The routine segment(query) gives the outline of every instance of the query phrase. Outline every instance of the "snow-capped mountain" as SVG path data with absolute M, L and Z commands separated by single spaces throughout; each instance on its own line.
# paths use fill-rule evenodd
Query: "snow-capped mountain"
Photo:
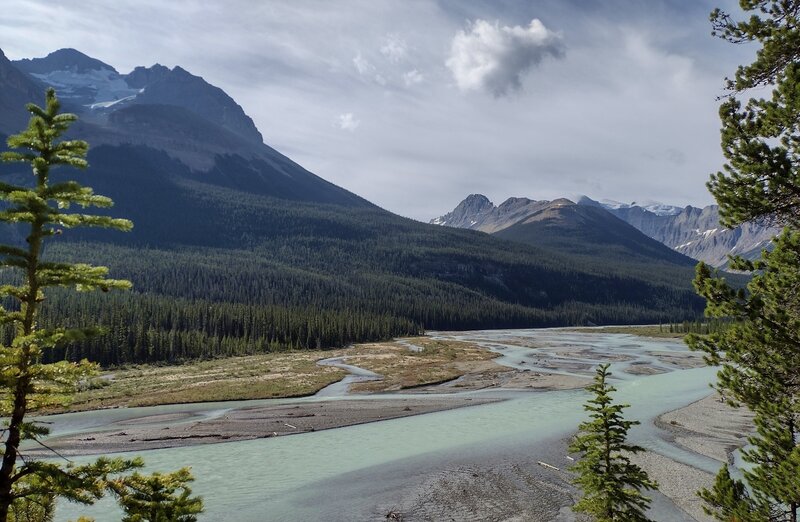
M 661 216 L 678 215 L 683 209 L 682 207 L 674 206 L 651 200 L 647 200 L 640 202 L 623 203 L 608 199 L 604 199 L 599 201 L 604 207 L 610 210 L 617 210 L 626 209 L 634 207 L 640 207 L 657 215 Z
M 121 74 L 111 66 L 73 49 L 60 49 L 42 58 L 24 59 L 12 62 L 14 66 L 42 85 L 54 87 L 62 101 L 70 110 L 81 113 L 84 120 L 95 122 L 102 122 L 114 111 L 138 105 L 166 105 L 184 108 L 255 144 L 263 144 L 263 138 L 253 122 L 236 102 L 221 89 L 177 66 L 171 69 L 159 64 L 148 67 L 137 67 L 128 74 Z M 133 109 L 137 121 L 141 121 L 142 115 Z M 128 113 L 123 120 L 128 121 L 134 116 Z
M 61 49 L 44 57 L 10 61 L 0 52 L 0 135 L 6 136 L 19 130 L 27 124 L 29 117 L 24 108 L 27 101 L 41 104 L 46 87 L 54 87 L 66 110 L 77 113 L 80 119 L 73 129 L 76 135 L 92 144 L 93 155 L 89 163 L 99 164 L 103 153 L 113 148 L 124 158 L 133 155 L 147 156 L 133 177 L 122 176 L 122 184 L 144 179 L 148 173 L 159 172 L 168 161 L 178 161 L 158 183 L 177 177 L 279 198 L 359 206 L 370 205 L 365 200 L 314 175 L 265 144 L 253 121 L 235 101 L 221 89 L 179 67 L 169 68 L 157 64 L 150 67 L 137 67 L 128 74 L 121 74 L 111 66 L 73 49 Z M 152 203 L 157 197 L 169 199 L 169 190 L 163 188 L 147 198 Z M 98 183 L 109 182 L 107 187 L 112 195 L 123 186 L 109 178 Z M 120 208 L 134 196 L 123 191 L 117 203 Z M 133 167 L 133 160 L 119 163 L 121 173 Z M 154 212 L 146 212 L 136 220 L 144 223 Z M 134 218 L 141 207 L 132 204 Z M 138 194 L 143 189 L 138 185 L 131 193 Z
M 25 59 L 13 62 L 16 67 L 44 84 L 54 87 L 65 102 L 69 102 L 93 109 L 106 108 L 121 102 L 133 100 L 142 90 L 129 86 L 124 77 L 112 67 L 98 60 L 89 57 L 73 49 L 60 49 L 43 58 Z

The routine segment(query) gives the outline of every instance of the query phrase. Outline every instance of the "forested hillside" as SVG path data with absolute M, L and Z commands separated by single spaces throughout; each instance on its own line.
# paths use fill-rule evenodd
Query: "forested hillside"
M 646 278 L 625 268 L 499 240 L 479 232 L 435 227 L 399 217 L 369 205 L 347 207 L 266 197 L 173 175 L 177 170 L 155 169 L 152 162 L 141 176 L 126 176 L 130 183 L 115 179 L 120 165 L 135 168 L 156 157 L 175 169 L 180 169 L 161 153 L 143 148 L 107 147 L 90 156 L 94 166 L 84 176 L 118 201 L 111 213 L 131 217 L 136 227 L 128 234 L 66 231 L 46 254 L 53 259 L 87 259 L 110 266 L 113 274 L 134 281 L 134 292 L 99 296 L 54 295 L 51 319 L 100 317 L 111 330 L 108 336 L 64 351 L 71 357 L 89 356 L 107 364 L 203 357 L 292 348 L 340 346 L 350 342 L 374 340 L 432 329 L 459 329 L 663 321 L 696 316 L 701 311 L 687 284 L 670 274 Z M 105 163 L 116 154 L 127 154 L 126 161 Z
M 145 99 L 81 112 L 83 123 L 75 126 L 73 136 L 90 140 L 89 169 L 82 172 L 65 169 L 54 171 L 54 180 L 76 179 L 117 202 L 108 213 L 134 221 L 132 233 L 66 230 L 51 241 L 45 254 L 49 259 L 84 260 L 109 266 L 114 277 L 131 279 L 134 291 L 100 296 L 59 293 L 48 296 L 45 322 L 88 324 L 98 318 L 109 330 L 107 335 L 85 343 L 66 347 L 54 357 L 88 358 L 109 365 L 143 361 L 167 361 L 274 350 L 341 346 L 351 342 L 376 340 L 433 329 L 462 329 L 672 321 L 695 318 L 703 311 L 690 286 L 691 269 L 672 271 L 634 269 L 607 257 L 582 256 L 568 250 L 508 242 L 479 232 L 432 226 L 396 216 L 318 177 L 267 146 L 237 137 L 249 120 L 202 115 L 190 100 L 179 106 L 150 105 Z M 180 85 L 186 93 L 230 108 L 234 102 L 218 89 L 181 70 L 169 87 L 170 97 Z M 31 174 L 18 166 L 4 165 L 0 173 L 12 181 L 28 180 Z M 136 73 L 136 81 L 162 81 L 165 73 L 156 67 Z M 18 243 L 25 239 L 22 229 L 1 230 L 3 242 Z M 161 105 L 172 98 L 165 95 L 156 99 Z

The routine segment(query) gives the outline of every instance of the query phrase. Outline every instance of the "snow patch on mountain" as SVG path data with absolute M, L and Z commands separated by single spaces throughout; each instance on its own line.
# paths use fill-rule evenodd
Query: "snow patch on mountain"
M 130 87 L 121 75 L 112 69 L 96 69 L 84 71 L 79 71 L 76 67 L 44 73 L 32 73 L 31 75 L 46 84 L 55 88 L 60 98 L 70 100 L 93 109 L 105 108 L 117 103 L 134 99 L 143 90 Z
M 680 214 L 683 209 L 682 207 L 666 204 L 656 201 L 650 200 L 646 200 L 638 202 L 624 203 L 617 201 L 608 199 L 600 200 L 601 205 L 610 210 L 615 210 L 626 209 L 635 207 L 639 207 L 660 216 L 670 216 Z
M 132 95 L 111 101 L 107 101 L 94 103 L 87 106 L 91 109 L 103 109 L 108 108 L 127 101 L 131 101 L 136 98 L 136 96 L 144 91 L 144 89 L 139 89 L 137 93 Z
M 715 228 L 711 229 L 702 231 L 699 229 L 695 229 L 696 234 L 702 236 L 707 239 L 710 236 L 716 233 L 719 229 L 718 228 Z

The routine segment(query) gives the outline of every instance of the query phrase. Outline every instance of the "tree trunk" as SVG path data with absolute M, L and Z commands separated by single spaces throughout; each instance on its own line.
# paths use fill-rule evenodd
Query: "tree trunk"
M 12 493 L 13 482 L 12 477 L 16 462 L 21 436 L 21 427 L 27 407 L 27 397 L 28 379 L 22 377 L 18 382 L 15 391 L 14 406 L 8 430 L 8 436 L 0 470 L 0 522 L 7 522 L 9 509 L 13 500 Z
M 20 347 L 21 352 L 18 364 L 19 374 L 14 393 L 14 403 L 9 425 L 7 438 L 0 471 L 0 522 L 7 522 L 9 509 L 14 499 L 12 493 L 13 486 L 15 481 L 14 473 L 22 431 L 22 427 L 27 409 L 27 400 L 31 385 L 31 378 L 29 372 L 29 366 L 32 362 L 31 346 L 26 344 Z M 17 335 L 27 336 L 34 332 L 35 326 L 39 288 L 38 275 L 38 265 L 41 243 L 43 223 L 36 219 L 31 225 L 31 233 L 28 238 L 29 247 L 28 251 L 29 255 L 27 269 L 27 294 L 22 303 L 23 320 L 21 325 L 17 331 Z M 40 173 L 39 188 L 44 185 Z
M 607 414 L 606 413 L 603 420 L 604 428 L 604 441 L 605 445 L 604 450 L 605 472 L 606 475 L 605 480 L 607 480 L 611 473 L 611 451 L 610 432 L 610 428 Z M 606 517 L 610 520 L 615 520 L 615 515 L 611 497 L 610 497 L 606 491 L 606 496 L 605 500 L 606 504 Z
M 795 424 L 795 419 L 793 415 L 789 419 L 789 431 L 791 435 L 793 445 L 797 448 L 797 442 L 795 433 L 796 429 Z M 790 506 L 790 522 L 798 522 L 797 514 L 798 510 L 798 502 L 791 502 L 789 508 Z

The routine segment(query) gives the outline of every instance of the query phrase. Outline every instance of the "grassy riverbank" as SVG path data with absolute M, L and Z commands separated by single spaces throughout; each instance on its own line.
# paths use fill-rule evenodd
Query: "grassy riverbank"
M 355 384 L 351 389 L 355 392 L 369 392 L 394 391 L 450 381 L 469 373 L 488 373 L 509 370 L 490 361 L 499 355 L 468 342 L 435 340 L 423 337 L 409 339 L 404 343 L 395 342 L 359 345 L 349 350 L 347 362 L 385 376 L 383 380 Z
M 315 362 L 328 354 L 321 352 L 295 352 L 241 357 L 234 357 L 167 366 L 143 365 L 113 370 L 92 381 L 92 388 L 77 394 L 70 409 L 81 410 L 126 406 L 130 407 L 180 403 L 269 398 L 295 397 L 312 394 L 323 387 L 339 380 L 347 374 L 338 368 L 318 366 Z
M 651 325 L 644 325 L 642 326 L 610 326 L 595 328 L 575 328 L 573 331 L 589 333 L 602 333 L 625 334 L 654 338 L 683 339 L 688 333 L 669 332 L 669 326 Z
M 497 356 L 468 342 L 442 341 L 421 337 L 398 342 L 360 344 L 346 349 L 326 351 L 305 351 L 278 353 L 200 361 L 171 366 L 144 365 L 113 370 L 93 380 L 89 390 L 78 393 L 70 410 L 84 410 L 115 407 L 129 407 L 196 402 L 296 397 L 310 395 L 345 376 L 346 372 L 338 368 L 317 365 L 318 360 L 333 357 L 347 357 L 347 363 L 371 370 L 384 376 L 383 380 L 359 385 L 354 391 L 372 392 L 403 389 L 455 379 L 471 371 L 487 371 L 499 365 L 480 363 Z M 408 345 L 416 347 L 419 351 L 412 351 Z

